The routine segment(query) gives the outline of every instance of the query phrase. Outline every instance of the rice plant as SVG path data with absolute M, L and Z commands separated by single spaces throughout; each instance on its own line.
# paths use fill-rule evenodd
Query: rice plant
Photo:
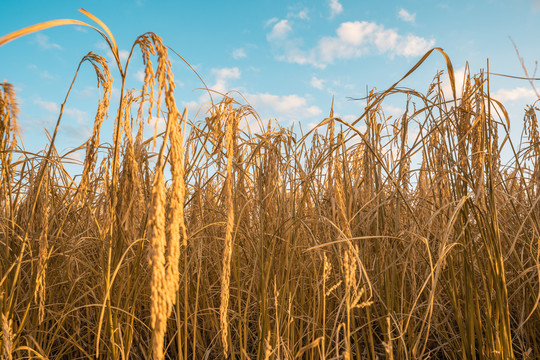
M 540 142 L 535 103 L 528 107 L 524 117 L 526 131 L 517 147 L 509 140 L 509 118 L 503 104 L 490 96 L 488 71 L 473 75 L 466 71 L 462 89 L 457 88 L 451 61 L 441 49 L 432 49 L 390 89 L 367 94 L 365 111 L 351 124 L 334 115 L 333 105 L 327 117 L 308 133 L 295 132 L 272 121 L 251 132 L 246 122 L 262 122 L 257 113 L 238 93 L 218 94 L 201 121 L 178 108 L 169 50 L 154 32 L 136 37 L 126 62 L 122 64 L 114 36 L 96 16 L 81 10 L 96 26 L 75 20 L 56 20 L 32 26 L 0 38 L 0 46 L 23 35 L 53 26 L 73 24 L 92 27 L 105 39 L 116 60 L 112 65 L 93 51 L 83 58 L 79 67 L 92 65 L 102 90 L 91 136 L 78 148 L 86 151 L 81 175 L 66 171 L 67 156 L 59 156 L 54 143 L 62 125 L 63 103 L 49 142 L 38 154 L 26 152 L 17 137 L 17 98 L 11 83 L 0 84 L 0 346 L 3 358 L 176 359 L 529 359 L 540 357 Z M 397 86 L 432 56 L 443 56 L 447 69 L 436 75 L 426 94 Z M 145 75 L 141 90 L 126 88 L 126 77 L 132 56 L 143 56 Z M 385 99 L 404 95 L 407 111 L 396 119 L 384 115 Z M 165 117 L 166 130 L 144 139 L 143 126 L 153 117 Z M 111 65 L 120 72 L 120 102 L 111 104 Z M 101 126 L 105 121 L 114 122 L 113 138 L 102 141 Z M 443 92 L 442 78 L 449 77 L 453 94 Z

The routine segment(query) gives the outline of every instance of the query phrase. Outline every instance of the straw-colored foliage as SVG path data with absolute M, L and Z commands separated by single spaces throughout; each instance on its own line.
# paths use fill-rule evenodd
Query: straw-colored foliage
M 508 118 L 503 105 L 489 96 L 489 75 L 483 72 L 473 77 L 466 71 L 463 89 L 456 89 L 451 62 L 441 48 L 429 51 L 405 77 L 418 70 L 426 57 L 442 55 L 447 65 L 445 73 L 438 73 L 426 94 L 398 87 L 399 82 L 386 91 L 369 93 L 365 110 L 351 125 L 332 114 L 306 135 L 272 122 L 253 132 L 244 124 L 261 122 L 256 113 L 239 95 L 213 94 L 223 100 L 212 104 L 203 121 L 177 109 L 169 51 L 158 36 L 150 32 L 136 39 L 127 62 L 122 65 L 112 33 L 94 16 L 86 12 L 115 55 L 114 71 L 119 73 L 120 101 L 116 105 L 109 103 L 113 80 L 107 59 L 90 52 L 79 66 L 93 65 L 102 91 L 91 137 L 80 141 L 86 154 L 80 177 L 65 170 L 66 157 L 56 153 L 55 138 L 62 129 L 63 104 L 49 143 L 37 154 L 28 152 L 18 143 L 16 97 L 11 84 L 3 83 L 0 88 L 0 347 L 2 358 L 79 359 L 211 359 L 227 357 L 237 359 L 531 359 L 540 357 L 540 203 L 540 142 L 535 106 L 527 107 L 525 133 L 518 147 L 508 139 Z M 126 88 L 129 59 L 141 53 L 146 67 L 142 90 Z M 64 20 L 40 24 L 0 38 L 0 45 L 31 32 L 58 25 L 86 23 Z M 390 97 L 402 97 L 406 111 L 395 119 L 384 114 L 384 100 Z M 166 118 L 166 130 L 144 140 L 142 128 L 149 119 Z M 101 141 L 101 124 L 114 122 L 113 140 Z M 450 98 L 441 90 L 441 78 L 449 78 L 453 86 Z

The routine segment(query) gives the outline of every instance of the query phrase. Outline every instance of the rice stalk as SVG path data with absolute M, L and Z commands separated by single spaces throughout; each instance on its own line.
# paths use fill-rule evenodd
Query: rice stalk
M 432 49 L 400 80 L 384 92 L 368 91 L 365 110 L 351 124 L 335 116 L 333 102 L 328 117 L 306 134 L 298 134 L 273 120 L 253 132 L 246 123 L 263 122 L 240 95 L 225 94 L 203 120 L 178 112 L 172 66 L 161 38 L 150 32 L 138 37 L 125 64 L 121 64 L 113 34 L 97 17 L 82 11 L 97 23 L 114 56 L 122 84 L 119 103 L 109 104 L 113 80 L 105 59 L 91 52 L 80 62 L 92 64 L 101 92 L 91 137 L 75 150 L 86 150 L 85 163 L 76 179 L 65 167 L 71 153 L 59 155 L 55 143 L 68 93 L 48 142 L 41 152 L 29 153 L 16 137 L 16 101 L 12 86 L 4 82 L 0 88 L 0 312 L 2 316 L 1 352 L 5 358 L 222 358 L 349 358 L 386 359 L 535 358 L 540 357 L 539 268 L 540 208 L 538 200 L 540 157 L 536 104 L 528 107 L 524 115 L 526 132 L 517 148 L 510 142 L 507 110 L 490 94 L 489 71 L 472 76 L 467 66 L 462 89 L 456 89 L 452 63 L 441 49 Z M 397 86 L 434 53 L 443 55 L 447 73 L 437 73 L 426 94 Z M 141 49 L 146 77 L 141 89 L 127 89 L 128 66 L 136 46 Z M 384 114 L 386 100 L 395 96 L 403 100 L 404 113 L 394 118 Z M 110 107 L 117 111 L 110 144 L 101 133 Z M 0 44 L 40 29 L 73 21 L 40 24 L 1 38 Z M 167 129 L 145 138 L 143 124 L 160 118 Z M 449 77 L 453 93 L 443 92 L 442 78 Z

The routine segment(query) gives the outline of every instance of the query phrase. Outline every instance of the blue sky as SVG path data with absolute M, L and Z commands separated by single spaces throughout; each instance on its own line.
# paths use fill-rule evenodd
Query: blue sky
M 467 60 L 473 74 L 485 68 L 488 57 L 491 72 L 523 76 L 523 70 L 509 37 L 514 40 L 531 74 L 540 55 L 537 33 L 540 23 L 540 0 L 434 1 L 357 1 L 335 0 L 309 1 L 211 1 L 199 2 L 134 0 L 112 1 L 3 1 L 0 25 L 0 36 L 33 24 L 53 19 L 72 18 L 91 23 L 78 9 L 85 8 L 106 23 L 116 38 L 121 54 L 127 53 L 138 35 L 151 31 L 162 37 L 164 41 L 193 65 L 209 86 L 219 91 L 239 90 L 265 120 L 275 118 L 284 126 L 308 129 L 328 115 L 333 94 L 335 98 L 335 112 L 348 122 L 362 114 L 363 103 L 347 99 L 366 96 L 366 89 L 384 90 L 399 79 L 433 46 L 441 47 L 449 54 L 459 78 Z M 26 150 L 37 151 L 46 145 L 45 129 L 52 131 L 62 102 L 81 58 L 91 50 L 112 59 L 101 37 L 93 30 L 76 26 L 62 26 L 26 36 L 0 47 L 0 80 L 5 79 L 16 87 L 21 111 L 19 121 Z M 98 99 L 95 76 L 90 66 L 86 64 L 82 69 L 66 108 L 57 145 L 61 153 L 84 142 L 90 135 Z M 511 116 L 513 137 L 519 136 L 525 105 L 534 102 L 535 94 L 527 81 L 491 77 L 492 93 L 505 104 Z M 177 87 L 177 104 L 188 107 L 191 118 L 207 99 L 200 81 L 182 61 L 171 54 Z M 404 85 L 425 92 L 437 70 L 446 69 L 441 55 L 434 54 Z M 141 88 L 142 61 L 132 62 L 128 71 L 128 86 Z M 385 108 L 388 115 L 399 116 L 406 107 L 402 97 L 388 100 Z M 101 141 L 110 141 L 111 117 Z M 116 89 L 120 86 L 119 73 L 113 72 Z M 116 113 L 113 98 L 111 114 Z

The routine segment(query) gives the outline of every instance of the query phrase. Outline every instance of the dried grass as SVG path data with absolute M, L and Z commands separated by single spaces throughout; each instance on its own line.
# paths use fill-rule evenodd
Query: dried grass
M 455 89 L 452 64 L 441 48 L 428 52 L 404 78 L 416 71 L 432 53 L 440 53 L 447 63 L 447 75 L 437 74 L 427 94 L 398 88 L 399 81 L 386 91 L 368 93 L 366 110 L 351 124 L 335 116 L 332 105 L 329 116 L 307 134 L 297 134 L 273 122 L 253 133 L 239 125 L 249 119 L 260 121 L 252 107 L 230 94 L 215 94 L 223 100 L 213 103 L 206 119 L 200 122 L 177 110 L 173 75 L 167 49 L 158 36 L 150 32 L 136 39 L 126 64 L 121 64 L 113 34 L 93 15 L 83 12 L 97 23 L 115 58 L 117 70 L 110 70 L 105 58 L 91 52 L 79 63 L 93 66 L 102 91 L 91 137 L 78 149 L 87 149 L 80 183 L 63 168 L 67 160 L 56 152 L 55 141 L 62 119 L 63 105 L 50 142 L 39 155 L 26 152 L 17 142 L 16 97 L 10 83 L 0 84 L 0 312 L 2 316 L 2 357 L 147 359 L 260 358 L 510 359 L 540 358 L 539 266 L 538 235 L 540 231 L 540 148 L 535 104 L 525 110 L 525 133 L 517 149 L 508 138 L 509 120 L 502 104 L 490 97 L 488 72 L 472 76 L 466 70 L 463 89 Z M 111 145 L 101 141 L 101 125 L 108 120 L 113 71 L 120 73 L 121 88 Z M 146 64 L 143 90 L 127 89 L 125 82 L 130 60 L 138 47 Z M 393 96 L 406 96 L 404 115 L 393 120 L 384 115 L 384 100 Z M 144 140 L 142 130 L 144 123 L 159 116 L 167 119 L 167 130 Z M 52 26 L 81 23 L 67 20 L 43 23 L 0 38 L 0 45 L 17 37 Z M 453 86 L 453 99 L 445 99 L 440 77 L 448 75 Z

